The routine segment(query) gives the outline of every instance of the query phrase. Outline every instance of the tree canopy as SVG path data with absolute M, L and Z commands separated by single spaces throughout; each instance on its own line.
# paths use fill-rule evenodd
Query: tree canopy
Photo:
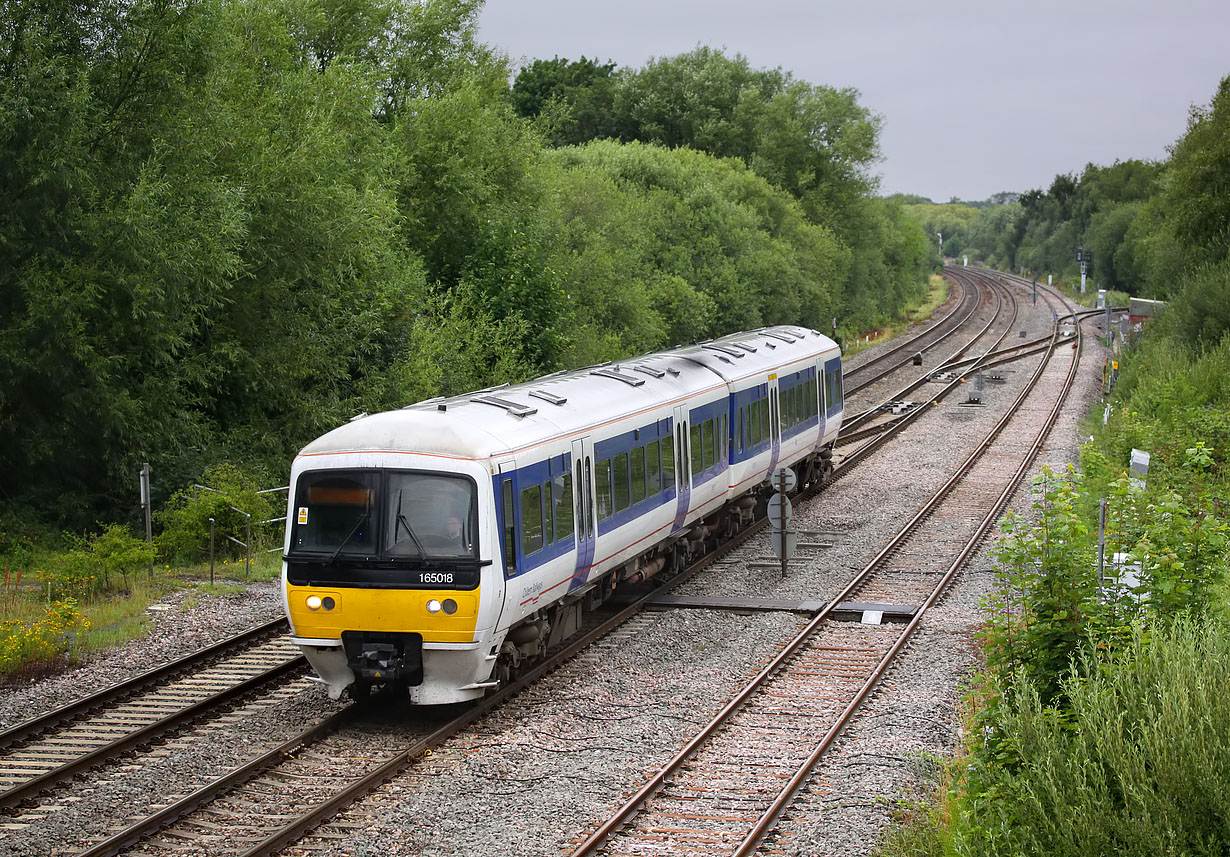
M 224 461 L 276 480 L 297 447 L 354 414 L 779 321 L 859 329 L 890 316 L 917 291 L 931 262 L 925 238 L 899 205 L 871 197 L 879 120 L 857 103 L 857 93 L 807 83 L 705 47 L 631 71 L 592 60 L 540 60 L 526 66 L 510 87 L 508 63 L 475 35 L 480 0 L 176 0 L 30 0 L 0 7 L 0 509 L 34 508 L 47 520 L 76 526 L 129 514 L 136 470 L 149 460 L 161 498 Z

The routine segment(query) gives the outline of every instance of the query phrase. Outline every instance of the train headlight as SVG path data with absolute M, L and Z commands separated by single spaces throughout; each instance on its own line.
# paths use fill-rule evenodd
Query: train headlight
M 433 599 L 428 601 L 426 607 L 429 613 L 435 614 L 440 612 L 444 607 L 438 599 Z
M 308 596 L 306 599 L 306 606 L 313 611 L 319 610 L 323 603 L 321 597 L 313 594 Z
M 456 601 L 450 598 L 444 600 L 442 606 L 445 613 L 451 615 L 457 612 L 458 606 Z

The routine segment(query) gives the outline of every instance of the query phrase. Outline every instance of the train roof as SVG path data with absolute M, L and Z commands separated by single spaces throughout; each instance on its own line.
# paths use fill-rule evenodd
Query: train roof
M 355 452 L 404 452 L 477 460 L 529 451 L 544 444 L 601 432 L 604 425 L 645 413 L 644 423 L 652 422 L 659 408 L 778 370 L 790 364 L 838 352 L 836 343 L 814 330 L 780 325 L 633 358 L 544 376 L 530 381 L 420 402 L 398 410 L 357 418 L 313 441 L 301 451 L 300 456 Z

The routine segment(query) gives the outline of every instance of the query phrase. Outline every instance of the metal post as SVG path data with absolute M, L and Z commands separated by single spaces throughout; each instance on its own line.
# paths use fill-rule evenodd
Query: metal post
M 1107 502 L 1105 498 L 1100 498 L 1098 545 L 1098 583 L 1099 591 L 1103 587 L 1104 575 L 1105 533 L 1106 529 L 1107 507 Z
M 251 556 L 251 514 L 246 515 L 246 550 L 245 573 L 245 581 L 249 578 L 250 574 Z
M 779 499 L 779 509 L 782 523 L 780 536 L 781 556 L 781 574 L 783 581 L 787 573 L 788 554 L 787 553 L 787 530 L 788 526 L 785 512 L 787 500 L 786 495 L 785 483 L 783 483 L 781 489 L 778 493 Z
M 215 545 L 215 518 L 209 517 L 210 529 L 210 579 L 211 587 L 214 583 L 214 567 Z
M 152 512 L 150 472 L 150 466 L 148 462 L 143 464 L 140 474 L 140 491 L 141 503 L 143 510 L 147 544 L 152 545 Z M 151 581 L 153 577 L 153 561 L 152 554 L 148 566 L 148 573 Z
M 1036 278 L 1032 284 L 1032 301 L 1036 306 L 1037 300 L 1037 288 L 1038 284 Z

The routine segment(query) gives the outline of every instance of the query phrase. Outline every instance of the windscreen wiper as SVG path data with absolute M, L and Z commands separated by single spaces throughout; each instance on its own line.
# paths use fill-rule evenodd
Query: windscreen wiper
M 368 513 L 364 512 L 356 521 L 356 522 L 331 556 L 329 562 L 331 564 L 336 561 L 341 552 L 358 531 L 360 527 L 369 517 Z
M 408 523 L 401 510 L 402 506 L 402 498 L 404 489 L 398 491 L 398 503 L 397 507 L 394 540 L 396 540 L 397 527 L 404 527 L 416 548 L 419 553 L 419 559 L 427 563 L 427 554 L 424 547 Z

